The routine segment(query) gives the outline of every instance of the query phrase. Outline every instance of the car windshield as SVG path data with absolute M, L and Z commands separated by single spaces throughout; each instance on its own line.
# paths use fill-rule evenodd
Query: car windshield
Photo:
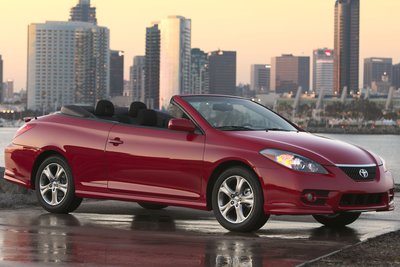
M 184 99 L 202 115 L 205 120 L 216 129 L 227 131 L 247 131 L 256 130 L 279 131 L 299 131 L 295 127 L 279 116 L 265 107 L 252 101 L 247 99 L 215 96 L 185 96 Z

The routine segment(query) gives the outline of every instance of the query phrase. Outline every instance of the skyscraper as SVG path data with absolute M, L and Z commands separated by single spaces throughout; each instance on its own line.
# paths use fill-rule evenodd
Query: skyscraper
M 236 87 L 236 51 L 226 51 L 219 50 L 208 53 L 209 69 L 209 89 L 211 94 L 235 95 Z
M 109 66 L 109 32 L 107 28 L 84 22 L 48 22 L 28 25 L 28 75 L 27 80 L 28 102 L 28 109 L 39 110 L 46 112 L 53 111 L 61 105 L 77 103 L 94 105 L 97 100 L 109 97 L 109 81 L 110 77 Z
M 160 109 L 166 109 L 172 96 L 179 94 L 188 94 L 190 89 L 191 45 L 191 20 L 180 16 L 169 16 L 168 18 L 161 20 L 159 25 L 160 33 L 160 104 L 159 102 Z
M 3 96 L 4 100 L 8 100 L 11 101 L 13 99 L 14 95 L 14 81 L 12 80 L 8 80 L 4 83 L 5 85 L 5 87 L 3 92 Z
M 392 80 L 392 58 L 378 58 L 372 57 L 374 58 L 365 58 L 364 61 L 364 88 L 371 88 L 373 82 L 381 82 L 382 80 L 387 78 L 390 83 Z
M 193 48 L 191 51 L 191 73 L 190 94 L 209 94 L 209 83 L 208 62 L 207 53 L 197 48 Z
M 90 6 L 90 0 L 79 0 L 79 2 L 76 6 L 71 8 L 70 13 L 70 17 L 69 21 L 75 21 L 88 22 L 92 23 L 97 24 L 96 13 L 96 8 Z
M 278 57 L 273 57 L 271 60 L 271 78 L 270 82 L 271 86 L 271 91 L 275 91 L 277 93 L 283 93 L 296 92 L 296 91 L 300 85 L 304 91 L 309 91 L 310 62 L 310 58 L 303 56 L 298 57 L 291 54 L 284 54 Z
M 360 0 L 336 0 L 335 6 L 334 31 L 334 91 L 340 94 L 344 87 L 347 86 L 348 92 L 353 91 L 358 91 L 359 87 L 359 31 L 360 25 L 359 21 L 360 13 Z
M 0 103 L 3 102 L 3 62 L 1 54 L 0 57 Z
M 318 94 L 323 90 L 325 95 L 331 95 L 334 93 L 333 88 L 333 79 L 334 75 L 333 70 L 334 66 L 333 49 L 323 48 L 321 49 L 317 49 L 313 51 L 313 91 Z
M 270 82 L 271 66 L 268 64 L 254 64 L 252 65 L 251 66 L 251 70 L 250 89 L 254 91 L 255 91 L 256 94 L 264 94 L 269 92 L 270 88 Z
M 145 89 L 145 97 L 144 95 L 145 102 L 148 108 L 159 108 L 160 84 L 160 31 L 158 27 L 158 22 L 153 24 L 153 26 L 146 28 L 146 37 L 145 60 L 145 79 L 144 83 Z
M 133 64 L 130 70 L 130 81 L 131 91 L 132 101 L 140 101 L 145 103 L 147 102 L 148 103 L 145 98 L 145 56 L 135 56 L 133 60 Z
M 395 89 L 399 89 L 400 87 L 400 63 L 393 65 L 392 71 L 393 75 L 392 84 L 395 88 Z
M 122 96 L 123 94 L 124 78 L 124 56 L 122 51 L 112 50 L 110 52 L 110 96 L 113 97 L 118 96 Z

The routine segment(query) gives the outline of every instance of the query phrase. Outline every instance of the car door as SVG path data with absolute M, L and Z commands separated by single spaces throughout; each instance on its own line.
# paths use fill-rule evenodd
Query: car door
M 138 126 L 123 124 L 117 124 L 111 130 L 109 136 L 109 140 L 106 146 L 106 158 L 108 166 L 108 186 L 110 190 L 131 193 L 140 196 L 150 196 L 163 198 L 190 199 L 194 200 L 200 198 L 201 183 L 203 175 L 203 160 L 205 136 L 199 133 L 198 134 L 153 127 Z

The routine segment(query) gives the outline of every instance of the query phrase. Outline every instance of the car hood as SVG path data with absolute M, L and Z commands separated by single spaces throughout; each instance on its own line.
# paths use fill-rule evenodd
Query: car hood
M 352 165 L 373 164 L 379 163 L 377 157 L 364 149 L 357 146 L 333 139 L 304 132 L 265 131 L 237 131 L 233 132 L 229 132 L 229 134 L 252 143 L 256 143 L 258 148 L 261 150 L 266 148 L 270 148 L 288 151 L 302 155 L 311 159 L 323 165 L 327 165 L 348 164 Z

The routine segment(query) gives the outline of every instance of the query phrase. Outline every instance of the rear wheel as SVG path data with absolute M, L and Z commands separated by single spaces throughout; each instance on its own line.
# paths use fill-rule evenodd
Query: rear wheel
M 314 219 L 320 223 L 328 227 L 335 228 L 339 228 L 343 227 L 352 223 L 358 219 L 361 213 L 359 212 L 351 212 L 353 213 L 347 212 L 341 212 L 343 213 L 338 213 L 330 215 L 313 215 Z
M 78 208 L 82 201 L 82 198 L 75 197 L 75 190 L 73 177 L 70 168 L 65 160 L 59 156 L 51 156 L 42 162 L 36 174 L 35 182 L 36 194 L 39 202 L 44 209 L 53 213 L 68 213 L 73 211 Z
M 143 208 L 153 210 L 158 210 L 163 209 L 169 206 L 166 205 L 156 204 L 144 202 L 138 202 L 139 205 Z
M 262 189 L 257 177 L 250 171 L 242 167 L 234 167 L 228 169 L 221 174 L 215 184 L 212 193 L 212 206 L 216 217 L 220 224 L 225 228 L 232 231 L 245 232 L 249 232 L 258 230 L 265 224 L 269 217 L 269 215 L 264 214 L 263 206 L 264 202 Z

